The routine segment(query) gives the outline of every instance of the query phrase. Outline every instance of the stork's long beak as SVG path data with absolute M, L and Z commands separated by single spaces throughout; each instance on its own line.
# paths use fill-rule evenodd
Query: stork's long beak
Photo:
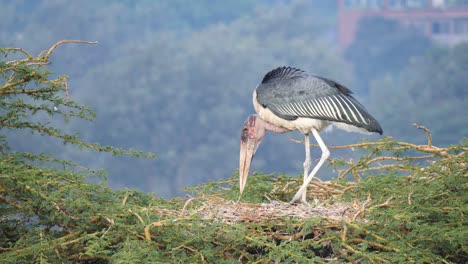
M 251 138 L 247 135 L 245 135 L 249 133 L 247 131 L 243 129 L 241 135 L 240 154 L 239 177 L 240 191 L 241 195 L 245 187 L 246 182 L 249 172 L 251 164 L 251 162 L 255 153 L 255 138 Z
M 261 126 L 262 122 L 258 120 L 256 115 L 250 115 L 245 122 L 243 126 L 241 134 L 240 153 L 239 178 L 240 190 L 241 195 L 245 187 L 251 164 L 254 155 L 263 137 L 264 133 L 264 128 Z

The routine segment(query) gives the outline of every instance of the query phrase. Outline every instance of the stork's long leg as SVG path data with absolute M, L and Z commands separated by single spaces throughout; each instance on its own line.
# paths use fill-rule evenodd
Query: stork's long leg
M 322 151 L 322 153 L 321 157 L 319 161 L 307 178 L 308 179 L 305 179 L 303 184 L 296 194 L 295 195 L 291 202 L 292 203 L 299 200 L 303 194 L 307 192 L 306 191 L 308 185 L 327 158 L 329 157 L 330 153 L 328 149 L 325 144 L 316 130 L 312 130 L 312 134 L 313 134 Z M 310 158 L 310 153 L 309 156 Z
M 306 181 L 309 174 L 310 166 L 311 166 L 310 147 L 310 141 L 308 133 L 307 135 L 306 133 L 304 142 L 305 148 L 305 160 L 303 165 L 304 169 L 304 182 Z M 302 195 L 302 202 L 306 203 L 306 194 L 307 190 L 304 190 L 303 194 Z

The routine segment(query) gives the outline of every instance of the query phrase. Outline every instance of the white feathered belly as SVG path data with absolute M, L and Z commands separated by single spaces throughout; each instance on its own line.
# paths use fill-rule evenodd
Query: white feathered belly
M 303 117 L 299 117 L 294 120 L 286 120 L 277 116 L 270 109 L 266 108 L 259 104 L 256 98 L 256 91 L 254 91 L 253 98 L 253 102 L 254 108 L 259 117 L 265 121 L 276 126 L 282 127 L 292 131 L 297 130 L 304 134 L 310 134 L 312 130 L 316 130 L 320 132 L 328 126 L 331 125 L 329 121 L 310 118 Z

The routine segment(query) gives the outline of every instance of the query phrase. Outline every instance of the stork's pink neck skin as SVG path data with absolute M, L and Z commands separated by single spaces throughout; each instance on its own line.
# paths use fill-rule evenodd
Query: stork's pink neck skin
M 255 131 L 259 131 L 263 130 L 263 132 L 262 137 L 264 134 L 264 130 L 270 131 L 276 133 L 283 133 L 290 132 L 290 130 L 283 127 L 280 127 L 264 121 L 264 120 L 260 118 L 255 114 L 251 114 L 247 119 L 244 124 L 244 128 L 247 127 L 254 132 L 255 129 Z
M 240 192 L 242 193 L 249 173 L 250 165 L 254 155 L 264 136 L 266 131 L 270 131 L 276 133 L 285 133 L 291 131 L 285 128 L 276 126 L 272 124 L 266 122 L 254 114 L 251 114 L 244 123 L 243 128 L 241 133 L 240 156 L 239 176 L 240 178 Z
M 276 126 L 272 124 L 268 123 L 264 121 L 260 118 L 257 118 L 263 125 L 267 131 L 270 131 L 276 133 L 283 133 L 290 132 L 290 130 L 285 128 Z

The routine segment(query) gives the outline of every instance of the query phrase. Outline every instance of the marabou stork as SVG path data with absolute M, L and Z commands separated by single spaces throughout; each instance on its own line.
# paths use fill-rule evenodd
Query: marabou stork
M 344 130 L 365 133 L 375 132 L 382 135 L 382 127 L 353 96 L 351 91 L 344 86 L 332 80 L 307 73 L 299 69 L 283 66 L 268 72 L 253 93 L 253 103 L 256 113 L 249 116 L 245 122 L 241 134 L 240 159 L 239 175 L 240 179 L 240 194 L 244 190 L 252 159 L 267 130 L 278 134 L 296 130 L 304 134 L 305 138 L 304 142 L 305 146 L 304 179 L 303 184 L 290 203 L 300 200 L 306 204 L 306 192 L 307 186 L 328 157 L 330 153 L 320 136 L 319 132 L 331 125 Z M 309 170 L 311 164 L 309 134 L 314 136 L 322 152 L 321 158 L 309 175 Z

